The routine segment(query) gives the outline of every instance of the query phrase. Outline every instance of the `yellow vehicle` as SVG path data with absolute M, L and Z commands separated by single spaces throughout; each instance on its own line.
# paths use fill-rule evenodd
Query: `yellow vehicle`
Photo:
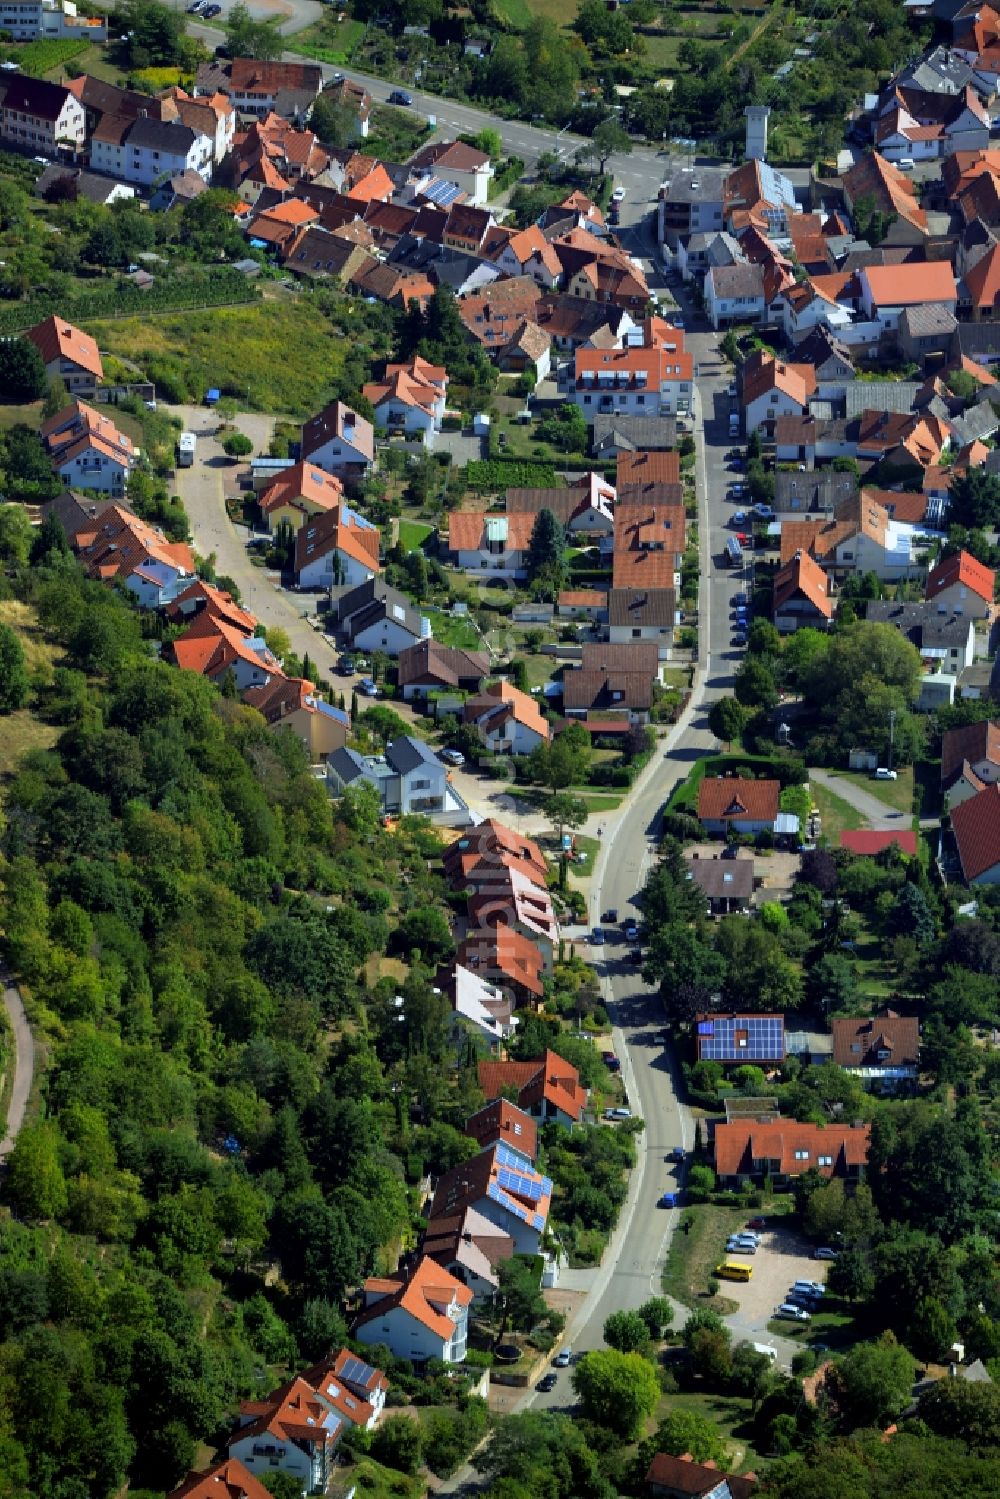
M 716 1268 L 714 1273 L 716 1277 L 734 1281 L 749 1282 L 753 1272 L 753 1267 L 745 1262 L 727 1260 Z

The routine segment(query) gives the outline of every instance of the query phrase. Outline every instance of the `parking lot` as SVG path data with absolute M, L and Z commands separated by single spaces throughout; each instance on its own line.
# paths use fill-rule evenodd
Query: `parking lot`
M 825 1283 L 830 1262 L 813 1260 L 810 1246 L 791 1230 L 783 1227 L 760 1230 L 760 1241 L 756 1254 L 749 1256 L 735 1251 L 725 1257 L 753 1265 L 753 1276 L 749 1283 L 725 1282 L 723 1295 L 739 1303 L 739 1311 L 732 1316 L 740 1326 L 762 1333 L 794 1281 L 800 1279 Z

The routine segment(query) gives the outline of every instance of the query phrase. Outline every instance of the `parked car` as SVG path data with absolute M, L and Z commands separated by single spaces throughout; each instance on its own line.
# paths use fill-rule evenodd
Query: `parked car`
M 811 1320 L 811 1314 L 803 1308 L 787 1303 L 783 1303 L 775 1309 L 774 1316 L 779 1319 L 801 1322 L 807 1322 Z
M 762 1217 L 755 1217 L 748 1220 L 747 1228 L 753 1230 L 760 1230 L 767 1228 L 767 1220 Z
M 899 778 L 897 771 L 884 767 L 879 767 L 874 771 L 873 778 L 882 781 L 895 781 Z
M 786 1295 L 786 1301 L 790 1304 L 801 1308 L 811 1313 L 815 1310 L 818 1304 L 818 1299 L 803 1292 L 789 1291 Z
M 763 502 L 759 502 L 753 505 L 753 511 L 755 515 L 762 519 L 771 520 L 775 518 L 775 512 L 771 506 Z
M 822 1246 L 813 1250 L 813 1260 L 825 1260 L 830 1261 L 835 1260 L 838 1256 L 838 1251 L 828 1246 Z
M 536 1389 L 540 1392 L 548 1392 L 555 1388 L 557 1381 L 557 1377 L 553 1372 L 548 1372 L 537 1382 Z
M 625 189 L 621 186 L 617 186 L 614 190 L 612 196 L 612 201 L 616 203 L 620 203 L 624 200 L 625 194 Z
M 633 966 L 641 967 L 644 961 L 644 955 L 641 949 L 635 949 L 626 955 L 625 961 Z
M 450 748 L 441 749 L 439 758 L 446 764 L 457 768 L 465 765 L 465 758 L 463 754 L 456 749 Z
M 794 1291 L 801 1291 L 817 1297 L 822 1297 L 825 1293 L 825 1286 L 823 1283 L 806 1280 L 796 1280 L 791 1289 Z
M 553 1361 L 554 1366 L 560 1368 L 568 1367 L 572 1361 L 573 1351 L 571 1347 L 566 1347 L 557 1354 Z
M 678 1205 L 679 1195 L 676 1191 L 668 1191 L 663 1193 L 658 1202 L 658 1207 L 663 1208 L 672 1208 Z
M 730 603 L 735 607 L 739 608 L 748 605 L 748 596 L 745 592 L 741 591 L 733 595 Z
M 735 1239 L 731 1239 L 726 1242 L 726 1253 L 729 1254 L 737 1253 L 741 1255 L 755 1255 L 757 1251 L 757 1245 L 753 1243 L 748 1243 Z
M 744 510 L 740 509 L 735 511 L 731 517 L 731 524 L 736 525 L 743 525 L 748 519 L 747 514 Z
M 732 644 L 737 647 L 745 647 L 748 643 L 748 633 L 744 630 L 737 630 L 733 632 L 732 640 Z
M 608 924 L 613 924 L 618 922 L 618 912 L 617 908 L 608 908 L 603 914 L 602 921 Z
M 632 1114 L 630 1109 L 623 1107 L 607 1108 L 604 1113 L 604 1118 L 609 1121 L 624 1121 L 632 1118 Z
M 373 698 L 379 696 L 379 689 L 373 678 L 363 678 L 359 685 L 360 692 L 365 696 Z
M 214 18 L 222 13 L 222 5 L 217 3 L 213 3 L 206 6 L 202 12 L 203 18 L 208 19 Z
M 412 106 L 413 101 L 411 96 L 406 91 L 397 89 L 392 91 L 388 97 L 387 103 L 407 107 Z
M 745 1246 L 755 1248 L 759 1247 L 759 1237 L 756 1233 L 750 1232 L 738 1232 L 729 1236 L 730 1242 L 740 1246 Z
M 594 928 L 589 937 L 589 942 L 593 945 L 605 945 L 606 941 L 605 933 L 601 927 Z
M 356 664 L 354 658 L 343 654 L 338 661 L 338 674 L 345 676 L 349 676 L 354 674 L 356 669 Z
M 628 941 L 637 941 L 639 934 L 639 929 L 635 922 L 629 920 L 624 927 L 624 935 Z

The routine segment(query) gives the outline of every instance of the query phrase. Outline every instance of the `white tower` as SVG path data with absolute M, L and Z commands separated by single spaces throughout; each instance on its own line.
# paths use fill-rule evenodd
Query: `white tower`
M 766 105 L 746 106 L 744 111 L 746 120 L 746 134 L 745 159 L 766 160 L 767 148 L 767 132 L 770 107 Z

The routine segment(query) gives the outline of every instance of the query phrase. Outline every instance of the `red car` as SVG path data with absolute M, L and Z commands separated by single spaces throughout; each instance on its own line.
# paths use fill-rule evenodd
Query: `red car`
M 767 1227 L 767 1220 L 762 1217 L 754 1217 L 747 1221 L 747 1228 L 754 1230 L 760 1230 Z

